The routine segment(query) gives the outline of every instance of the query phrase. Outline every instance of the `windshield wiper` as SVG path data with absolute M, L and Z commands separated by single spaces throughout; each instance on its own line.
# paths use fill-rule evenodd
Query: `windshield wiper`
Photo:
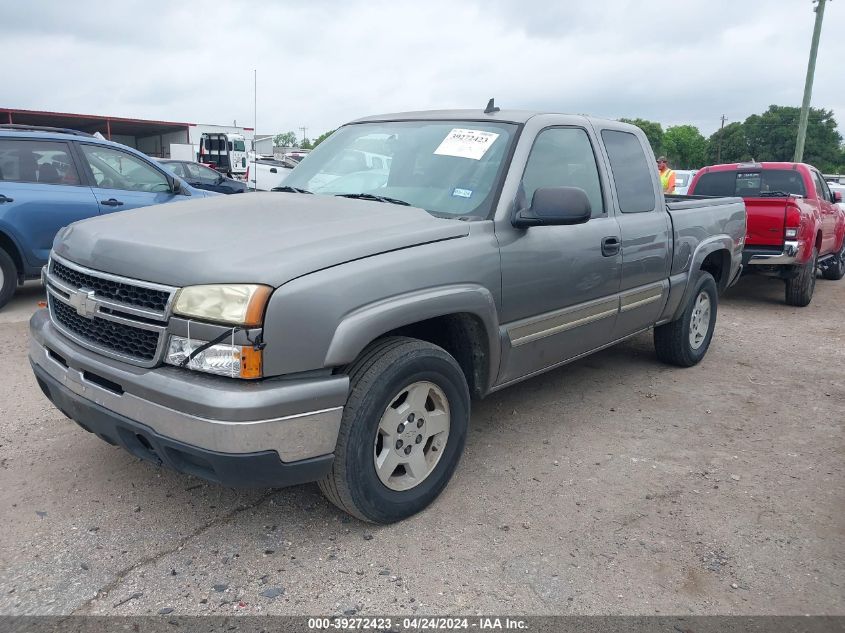
M 787 197 L 794 194 L 778 190 L 773 191 L 760 192 L 759 197 Z
M 384 196 L 380 196 L 367 193 L 351 193 L 347 194 L 337 194 L 335 196 L 356 199 L 369 200 L 406 206 L 413 206 L 408 202 L 394 198 Z
M 271 189 L 271 191 L 278 192 L 288 192 L 304 194 L 311 194 L 314 193 L 306 189 L 296 187 L 288 186 L 279 186 Z

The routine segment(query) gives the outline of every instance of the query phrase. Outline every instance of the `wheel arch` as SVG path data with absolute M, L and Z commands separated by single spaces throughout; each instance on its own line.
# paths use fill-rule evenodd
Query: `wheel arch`
M 16 266 L 18 278 L 21 278 L 24 274 L 25 267 L 22 255 L 15 239 L 1 228 L 0 229 L 0 248 L 7 252 Z
M 686 286 L 680 300 L 675 308 L 670 320 L 674 320 L 680 317 L 691 298 L 695 284 L 701 272 L 707 272 L 714 276 L 720 294 L 728 287 L 731 280 L 731 268 L 732 259 L 731 255 L 733 243 L 729 235 L 717 235 L 699 244 L 692 255 L 686 281 Z M 718 277 L 712 273 L 718 273 Z
M 501 350 L 497 336 L 498 322 L 495 302 L 490 292 L 484 287 L 472 285 L 459 285 L 413 292 L 364 306 L 348 314 L 336 328 L 324 361 L 325 367 L 343 367 L 353 362 L 366 347 L 379 338 L 400 335 L 424 340 L 442 347 L 455 357 L 464 372 L 472 393 L 479 397 L 487 392 L 498 374 Z

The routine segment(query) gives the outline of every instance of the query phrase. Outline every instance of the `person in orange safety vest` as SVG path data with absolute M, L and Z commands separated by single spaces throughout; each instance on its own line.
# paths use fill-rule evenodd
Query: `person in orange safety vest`
M 657 164 L 659 172 L 660 178 L 664 193 L 672 194 L 675 190 L 676 177 L 674 171 L 670 168 L 669 168 L 667 160 L 665 156 L 660 156 L 657 160 Z

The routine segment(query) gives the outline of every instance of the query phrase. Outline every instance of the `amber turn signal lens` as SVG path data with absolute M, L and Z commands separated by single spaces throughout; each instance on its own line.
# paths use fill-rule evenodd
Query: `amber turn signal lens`
M 262 350 L 257 350 L 253 347 L 249 346 L 242 347 L 241 362 L 240 377 L 247 379 L 254 379 L 262 377 L 263 354 Z

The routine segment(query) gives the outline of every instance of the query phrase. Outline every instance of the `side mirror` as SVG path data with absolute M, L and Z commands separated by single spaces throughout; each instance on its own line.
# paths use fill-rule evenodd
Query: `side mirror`
M 531 226 L 554 225 L 571 225 L 585 223 L 591 218 L 591 205 L 586 193 L 583 189 L 575 187 L 543 187 L 537 189 L 534 193 L 530 207 L 520 210 L 513 219 L 512 224 L 517 228 L 527 228 Z
M 171 192 L 175 195 L 190 195 L 190 192 L 184 188 L 182 183 L 180 179 L 173 177 L 171 183 Z
M 840 203 L 843 201 L 843 197 L 842 192 L 838 191 L 834 191 L 833 193 L 832 191 L 833 197 L 833 202 L 836 203 Z

